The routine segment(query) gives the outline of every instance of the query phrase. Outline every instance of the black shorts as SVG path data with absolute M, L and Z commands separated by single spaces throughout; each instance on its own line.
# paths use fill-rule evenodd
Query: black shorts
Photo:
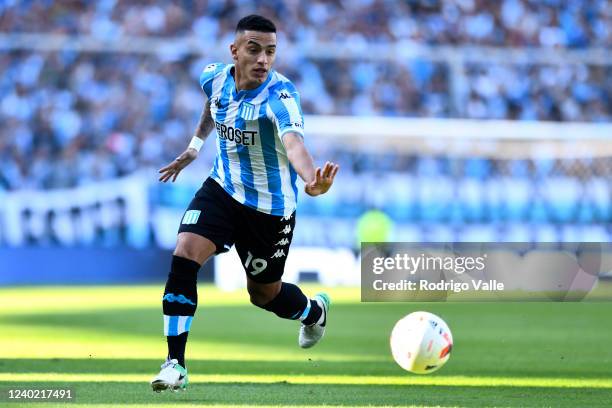
M 295 212 L 286 217 L 265 214 L 240 203 L 230 196 L 215 180 L 208 178 L 195 195 L 184 215 L 178 232 L 191 232 L 202 236 L 212 241 L 215 245 L 217 254 L 226 252 L 235 244 L 243 266 L 249 278 L 260 283 L 270 283 L 280 280 L 283 273 L 286 259 L 292 239 L 295 222 Z

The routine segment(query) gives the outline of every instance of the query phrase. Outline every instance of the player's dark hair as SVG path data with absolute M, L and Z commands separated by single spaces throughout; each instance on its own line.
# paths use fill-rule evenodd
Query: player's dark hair
M 247 30 L 268 33 L 276 33 L 276 27 L 272 21 L 264 17 L 259 15 L 252 14 L 242 18 L 238 23 L 236 28 L 236 32 L 242 32 Z

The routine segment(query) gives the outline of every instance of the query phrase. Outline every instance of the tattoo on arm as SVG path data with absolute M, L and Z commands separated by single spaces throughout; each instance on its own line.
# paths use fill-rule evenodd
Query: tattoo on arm
M 211 114 L 210 109 L 210 99 L 206 104 L 202 112 L 194 135 L 203 140 L 207 140 L 206 139 L 214 127 L 214 121 Z

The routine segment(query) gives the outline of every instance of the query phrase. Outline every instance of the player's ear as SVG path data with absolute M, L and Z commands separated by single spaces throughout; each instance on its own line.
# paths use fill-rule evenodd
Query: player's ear
M 233 44 L 230 44 L 230 52 L 232 56 L 233 61 L 236 62 L 237 62 L 237 53 L 238 49 L 235 43 L 231 43 Z

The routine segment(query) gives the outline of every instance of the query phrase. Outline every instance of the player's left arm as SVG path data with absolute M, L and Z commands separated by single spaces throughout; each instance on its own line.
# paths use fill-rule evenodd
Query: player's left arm
M 311 156 L 305 147 L 302 136 L 298 133 L 289 131 L 283 135 L 283 142 L 289 161 L 299 175 L 305 183 L 305 192 L 312 196 L 316 196 L 326 193 L 330 188 L 339 169 L 339 165 L 332 162 L 326 162 L 323 168 L 319 167 L 315 168 L 314 162 Z

